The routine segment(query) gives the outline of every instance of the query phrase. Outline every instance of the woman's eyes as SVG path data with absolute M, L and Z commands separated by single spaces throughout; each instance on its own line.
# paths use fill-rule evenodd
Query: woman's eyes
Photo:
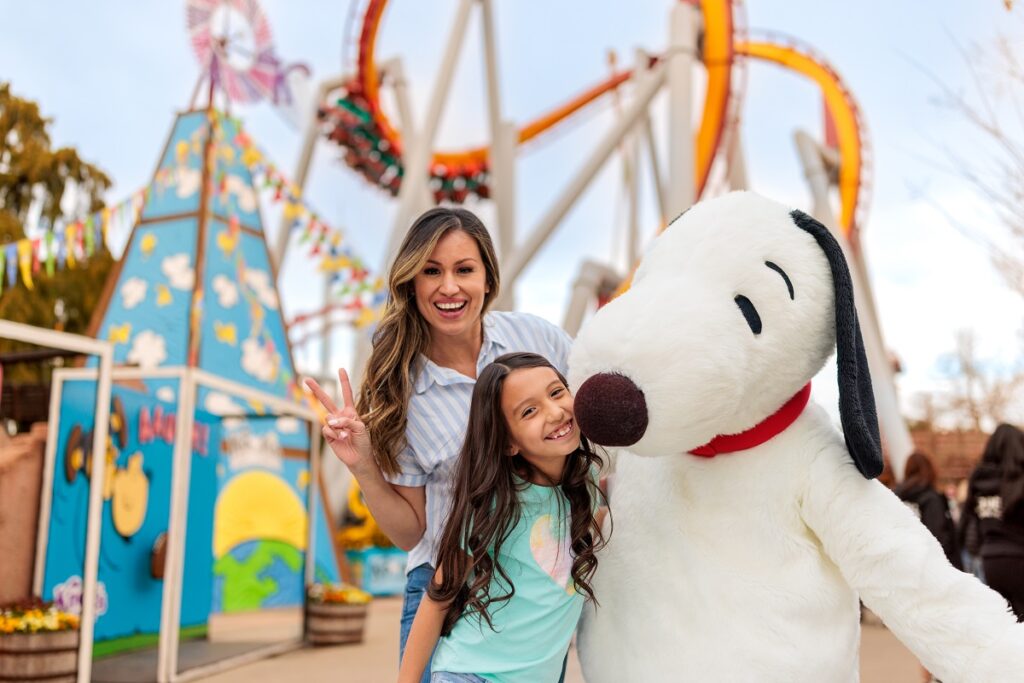
M 432 276 L 440 274 L 440 269 L 433 267 L 429 267 L 423 270 L 424 275 Z M 464 266 L 457 269 L 457 273 L 462 274 L 470 274 L 474 272 L 474 268 L 469 266 Z

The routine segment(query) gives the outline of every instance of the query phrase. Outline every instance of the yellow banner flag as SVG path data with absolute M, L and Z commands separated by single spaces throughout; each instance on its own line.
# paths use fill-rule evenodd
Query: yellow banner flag
M 17 247 L 18 253 L 18 264 L 22 279 L 28 289 L 33 291 L 34 285 L 32 278 L 32 264 L 33 246 L 31 240 L 27 239 L 19 240 Z

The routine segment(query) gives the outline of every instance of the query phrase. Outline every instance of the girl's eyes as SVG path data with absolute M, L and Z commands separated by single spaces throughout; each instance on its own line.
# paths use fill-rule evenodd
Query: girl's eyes
M 531 407 L 524 410 L 521 417 L 525 418 L 529 416 L 534 412 L 534 408 Z
M 551 394 L 551 397 L 554 398 L 558 397 L 560 395 L 565 391 L 564 387 L 558 387 L 560 388 L 556 388 Z

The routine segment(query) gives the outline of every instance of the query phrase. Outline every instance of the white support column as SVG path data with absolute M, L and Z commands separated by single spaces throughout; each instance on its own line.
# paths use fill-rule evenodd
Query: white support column
M 740 129 L 738 123 L 732 132 L 728 156 L 728 180 L 730 189 L 734 191 L 747 190 L 749 186 L 744 151 Z
M 586 259 L 580 266 L 579 272 L 574 282 L 570 301 L 565 314 L 562 327 L 571 336 L 575 336 L 579 329 L 590 305 L 597 295 L 605 282 L 621 282 L 621 276 L 609 267 Z
M 302 146 L 296 168 L 292 181 L 298 186 L 300 190 L 304 190 L 316 145 L 320 135 L 319 122 L 316 115 L 317 105 L 322 102 L 330 91 L 340 87 L 348 81 L 348 77 L 338 76 L 325 80 L 318 86 L 311 115 L 304 133 Z M 291 225 L 287 218 L 282 217 L 278 233 L 275 238 L 274 248 L 271 255 L 277 275 L 280 276 L 290 237 Z
M 380 70 L 383 78 L 391 85 L 394 95 L 404 142 L 407 150 L 412 146 L 417 138 L 415 119 L 403 64 L 400 58 L 395 58 L 381 65 Z M 395 222 L 392 226 L 381 272 L 385 272 L 397 252 L 409 226 Z M 415 200 L 415 205 L 424 208 L 432 205 L 433 200 L 428 187 L 425 183 L 421 185 L 420 197 Z
M 307 590 L 315 581 L 316 539 L 317 504 L 319 499 L 320 485 L 320 475 L 323 450 L 323 438 L 317 423 L 310 423 L 311 454 L 309 468 L 309 479 L 307 501 L 307 547 L 304 570 L 304 586 Z M 305 590 L 302 599 L 305 603 Z M 330 548 L 325 550 L 330 553 Z
M 509 291 L 523 271 L 595 176 L 624 137 L 647 111 L 651 101 L 665 82 L 665 68 L 660 65 L 652 69 L 650 77 L 637 92 L 622 116 L 598 143 L 588 159 L 570 182 L 568 186 L 544 215 L 522 245 L 518 247 L 504 269 L 503 279 L 505 291 Z
M 880 326 L 865 268 L 841 231 L 837 229 L 835 219 L 829 203 L 829 176 L 819 146 L 805 131 L 798 131 L 793 135 L 813 198 L 813 216 L 828 227 L 841 246 L 849 266 L 860 325 L 871 377 L 880 431 L 887 448 L 894 475 L 900 478 L 905 461 L 913 450 L 913 443 L 900 409 L 896 390 L 894 373 L 881 337 Z
M 498 226 L 498 234 L 497 247 L 503 275 L 502 289 L 503 293 L 495 303 L 495 307 L 500 307 L 504 310 L 515 310 L 515 293 L 513 284 L 504 279 L 504 267 L 516 250 L 516 191 L 517 185 L 515 161 L 519 132 L 514 122 L 505 120 L 500 123 L 492 144 L 491 169 L 491 191 L 496 207 Z
M 505 262 L 511 254 L 515 244 L 515 157 L 518 140 L 518 130 L 512 122 L 503 119 L 501 101 L 493 0 L 480 0 L 482 12 L 482 30 L 491 143 L 489 153 L 490 187 L 497 214 L 496 241 L 500 260 Z M 503 303 L 510 308 L 514 308 L 514 292 L 509 291 L 507 297 L 502 297 Z
M 698 61 L 697 42 L 699 19 L 696 7 L 688 2 L 676 2 L 671 10 L 669 45 L 667 56 L 669 102 L 669 175 L 667 191 L 669 220 L 680 214 L 694 202 L 695 190 L 695 169 L 694 136 L 692 121 L 692 81 L 693 71 Z
M 91 679 L 92 648 L 96 615 L 96 602 L 99 554 L 102 524 L 103 495 L 112 385 L 113 349 L 109 348 L 99 354 L 99 374 L 96 393 L 96 402 L 92 449 L 92 466 L 89 481 L 88 513 L 83 578 L 82 608 L 79 631 L 78 670 L 78 683 L 85 683 Z
M 655 137 L 652 123 L 649 114 L 644 116 L 643 121 L 644 134 L 651 171 L 651 177 L 654 187 L 660 215 L 660 226 L 665 226 L 670 219 L 668 212 L 668 200 Z
M 158 644 L 158 683 L 171 683 L 177 676 L 181 602 L 182 598 L 184 556 L 187 527 L 192 449 L 192 436 L 194 420 L 196 393 L 195 370 L 185 369 L 179 384 L 171 483 L 171 496 L 168 522 L 167 549 L 164 570 L 160 634 Z
M 424 125 L 418 129 L 415 139 L 404 150 L 404 174 L 398 198 L 398 207 L 393 225 L 393 231 L 404 231 L 420 207 L 419 203 L 423 190 L 427 185 L 431 152 L 454 72 L 474 0 L 460 0 L 459 6 L 433 90 Z M 386 260 L 389 264 L 394 257 L 394 253 L 389 253 Z

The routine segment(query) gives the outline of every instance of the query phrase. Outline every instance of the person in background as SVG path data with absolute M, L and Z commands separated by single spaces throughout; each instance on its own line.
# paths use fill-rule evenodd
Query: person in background
M 962 565 L 957 539 L 956 528 L 952 518 L 949 500 L 936 489 L 936 470 L 930 458 L 922 451 L 915 451 L 909 457 L 904 466 L 904 479 L 894 487 L 894 493 L 907 505 L 938 540 L 951 564 L 959 569 Z
M 1014 425 L 1000 424 L 987 442 L 980 462 L 970 477 L 967 500 L 963 511 L 960 528 L 966 544 L 970 545 L 971 525 L 977 530 L 978 551 L 988 585 L 1006 598 L 1020 622 L 1024 620 L 1024 433 Z

